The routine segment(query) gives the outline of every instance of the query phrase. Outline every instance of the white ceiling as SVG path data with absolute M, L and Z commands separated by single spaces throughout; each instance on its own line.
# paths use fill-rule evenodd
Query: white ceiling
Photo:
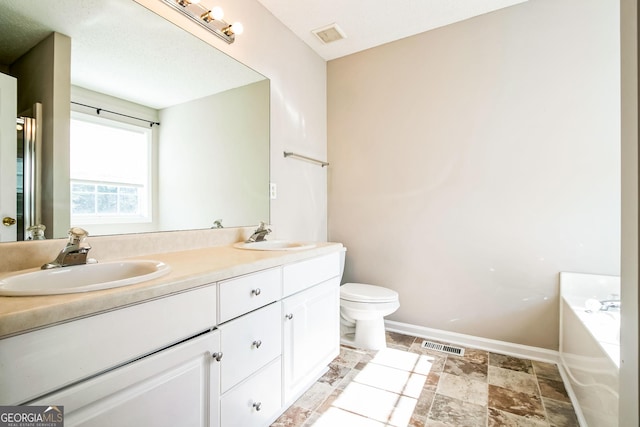
M 257 0 L 286 26 L 325 60 L 334 59 L 463 20 L 527 1 L 525 0 L 347 0 Z M 329 44 L 323 44 L 311 31 L 334 23 L 346 33 L 346 38 Z

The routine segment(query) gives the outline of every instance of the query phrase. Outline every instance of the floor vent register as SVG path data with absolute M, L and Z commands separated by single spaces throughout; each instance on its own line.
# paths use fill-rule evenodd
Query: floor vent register
M 421 347 L 424 348 L 449 354 L 457 355 L 460 356 L 464 356 L 464 348 L 452 346 L 424 340 L 422 343 Z

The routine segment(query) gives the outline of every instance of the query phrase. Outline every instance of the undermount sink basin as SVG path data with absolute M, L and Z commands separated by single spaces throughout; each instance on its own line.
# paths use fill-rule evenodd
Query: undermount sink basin
M 312 248 L 316 246 L 315 243 L 310 243 L 281 240 L 263 240 L 265 241 L 253 242 L 241 242 L 234 244 L 234 248 L 253 250 L 275 251 L 286 250 L 290 251 L 293 250 L 299 250 Z
M 76 293 L 107 289 L 134 284 L 154 279 L 169 273 L 170 267 L 163 262 L 148 260 L 127 260 L 110 262 L 89 264 L 41 270 L 27 270 L 21 273 L 0 278 L 0 296 L 28 296 Z

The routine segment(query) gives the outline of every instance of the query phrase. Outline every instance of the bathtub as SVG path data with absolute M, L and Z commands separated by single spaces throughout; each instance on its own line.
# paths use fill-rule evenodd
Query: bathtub
M 618 427 L 618 400 L 620 349 L 620 312 L 615 310 L 603 311 L 589 311 L 585 305 L 590 299 L 601 300 L 617 299 L 620 293 L 620 278 L 616 276 L 609 276 L 563 272 L 560 275 L 560 359 L 569 381 L 577 402 L 576 412 L 582 424 L 590 426 Z

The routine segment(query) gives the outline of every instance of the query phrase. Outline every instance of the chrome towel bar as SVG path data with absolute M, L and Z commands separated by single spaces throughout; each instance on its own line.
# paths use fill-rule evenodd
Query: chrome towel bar
M 291 152 L 286 152 L 285 150 L 284 155 L 285 158 L 290 157 L 300 160 L 308 161 L 309 162 L 320 165 L 322 167 L 329 166 L 329 163 L 324 161 L 319 160 L 309 157 Z

